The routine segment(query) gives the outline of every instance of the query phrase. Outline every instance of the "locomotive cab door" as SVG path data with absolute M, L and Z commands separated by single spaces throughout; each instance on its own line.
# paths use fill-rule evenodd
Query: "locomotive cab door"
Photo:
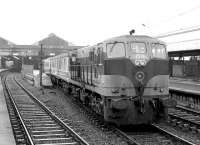
M 103 65 L 103 44 L 101 43 L 102 44 L 98 44 L 97 47 L 97 66 L 98 74 L 101 75 L 102 75 L 104 70 Z

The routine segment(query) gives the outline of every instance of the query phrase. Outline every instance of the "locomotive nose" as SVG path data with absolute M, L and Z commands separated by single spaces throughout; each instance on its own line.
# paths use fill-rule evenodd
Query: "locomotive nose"
M 136 80 L 141 81 L 145 78 L 145 76 L 144 72 L 140 71 L 139 71 L 137 72 L 136 72 L 135 76 Z

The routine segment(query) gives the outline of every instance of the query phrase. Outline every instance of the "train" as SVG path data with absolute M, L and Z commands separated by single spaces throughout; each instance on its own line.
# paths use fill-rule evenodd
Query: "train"
M 166 44 L 164 42 L 152 37 L 144 35 L 132 35 L 130 34 L 111 38 L 92 46 L 85 47 L 52 57 L 48 58 L 44 60 L 44 72 L 51 77 L 53 84 L 60 87 L 69 94 L 76 94 L 73 96 L 78 99 L 85 105 L 103 117 L 106 122 L 115 124 L 119 126 L 128 125 L 151 124 L 151 123 L 167 119 L 168 113 L 168 109 L 176 106 L 176 101 L 170 98 L 168 85 L 169 75 L 169 69 L 168 65 L 169 61 L 166 48 Z

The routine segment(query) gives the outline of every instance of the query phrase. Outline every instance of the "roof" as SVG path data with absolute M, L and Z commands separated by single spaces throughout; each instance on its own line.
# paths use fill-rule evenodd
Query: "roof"
M 27 49 L 27 48 L 31 49 L 35 49 L 40 48 L 39 46 L 35 45 L 13 45 L 10 47 L 15 49 L 16 48 L 23 49 Z
M 194 49 L 192 50 L 187 50 L 173 51 L 169 51 L 168 54 L 169 57 L 176 57 L 191 56 L 196 56 L 200 55 L 200 49 Z
M 50 47 L 55 48 L 67 48 L 68 46 L 68 42 L 52 33 L 48 36 L 48 37 L 43 39 L 38 42 L 39 45 L 42 44 L 46 46 L 47 47 L 49 47 L 52 48 Z
M 11 45 L 15 44 L 1 37 L 0 38 L 0 48 L 8 48 L 10 44 Z
M 159 39 L 144 35 L 121 35 L 123 36 L 114 37 L 110 39 L 103 41 L 105 42 L 109 43 L 107 42 L 122 41 L 144 41 L 155 42 L 159 43 L 158 42 L 162 44 L 166 44 L 162 41 L 160 40 Z

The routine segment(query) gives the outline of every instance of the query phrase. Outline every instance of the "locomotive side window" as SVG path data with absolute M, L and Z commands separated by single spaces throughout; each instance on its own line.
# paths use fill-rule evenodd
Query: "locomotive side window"
M 108 43 L 107 46 L 107 54 L 108 58 L 124 57 L 125 57 L 125 44 L 121 42 L 117 42 L 115 43 Z
M 67 60 L 68 59 L 64 58 L 64 67 L 63 65 L 65 72 L 67 69 Z
M 103 63 L 102 62 L 102 57 L 101 59 L 102 55 L 102 48 L 100 47 L 98 47 L 97 52 L 97 64 Z
M 93 49 L 89 51 L 89 59 L 90 61 L 94 61 L 95 58 L 94 49 Z
M 152 57 L 157 58 L 166 58 L 166 50 L 165 45 L 157 43 L 153 43 L 151 44 L 152 50 Z

